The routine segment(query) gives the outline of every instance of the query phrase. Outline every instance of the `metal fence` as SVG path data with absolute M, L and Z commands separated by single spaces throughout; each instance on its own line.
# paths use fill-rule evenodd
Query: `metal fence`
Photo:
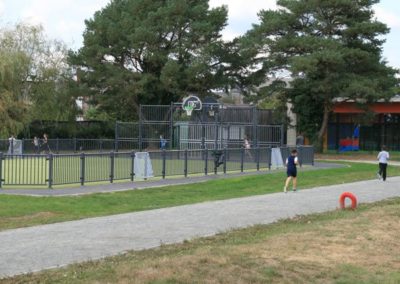
M 276 147 L 284 145 L 284 127 L 281 125 L 267 125 L 239 124 L 231 123 L 227 124 L 215 123 L 200 123 L 188 121 L 177 121 L 172 124 L 163 122 L 147 121 L 140 123 L 135 123 L 117 122 L 116 129 L 116 141 L 134 141 L 139 150 L 145 149 L 154 150 L 160 148 L 160 135 L 166 140 L 167 149 L 171 149 L 183 150 L 187 149 L 192 150 L 207 149 L 239 148 L 243 146 L 244 137 L 247 137 L 253 147 Z M 119 146 L 120 142 L 115 145 Z
M 252 125 L 234 125 L 194 124 L 186 122 L 180 122 L 175 125 L 172 132 L 172 137 L 169 137 L 169 132 L 163 132 L 163 125 L 154 125 L 145 123 L 141 126 L 136 123 L 118 123 L 121 132 L 128 133 L 137 134 L 139 127 L 144 134 L 139 137 L 130 138 L 125 136 L 114 139 L 83 139 L 79 138 L 65 139 L 48 139 L 48 145 L 41 144 L 38 148 L 34 146 L 33 139 L 21 139 L 22 148 L 21 151 L 25 154 L 46 154 L 51 153 L 55 154 L 78 153 L 82 152 L 89 153 L 118 152 L 143 150 L 150 151 L 160 149 L 160 133 L 167 134 L 165 137 L 167 149 L 186 150 L 184 149 L 193 150 L 207 149 L 239 148 L 243 146 L 244 137 L 248 137 L 253 147 L 278 147 L 282 145 L 284 131 L 282 126 L 278 125 L 266 125 L 253 127 Z M 0 139 L 0 152 L 12 154 L 19 154 L 19 150 L 13 148 L 13 144 L 7 139 Z
M 130 151 L 139 149 L 138 143 L 138 139 L 98 139 L 83 139 L 79 138 L 65 139 L 48 139 L 48 147 L 42 143 L 38 148 L 33 143 L 33 139 L 21 139 L 22 143 L 22 153 L 27 154 L 45 154 L 52 153 L 56 154 L 65 153 L 72 153 L 85 152 L 87 153 L 94 152 L 98 153 L 114 151 Z M 13 148 L 13 143 L 10 143 L 8 139 L 0 139 L 0 152 L 9 153 L 16 153 Z
M 135 152 L 110 152 L 104 153 L 56 154 L 35 154 L 9 155 L 0 153 L 0 186 L 46 186 L 50 188 L 54 185 L 75 184 L 84 184 L 92 182 L 107 182 L 112 183 L 118 180 L 135 181 Z M 271 169 L 271 156 L 272 148 L 257 147 L 251 149 L 235 148 L 225 148 L 221 150 L 174 150 L 152 151 L 148 152 L 151 160 L 154 177 L 159 178 L 165 178 L 171 176 L 205 175 L 241 171 Z M 314 147 L 297 147 L 300 164 L 314 164 Z M 281 147 L 282 160 L 286 160 L 292 147 Z
M 138 149 L 159 149 L 161 135 L 166 142 L 167 149 L 190 150 L 197 150 L 209 148 L 217 149 L 230 148 L 237 148 L 243 146 L 244 137 L 248 139 L 253 147 L 274 147 L 284 145 L 284 128 L 282 124 L 277 123 L 271 110 L 261 110 L 256 108 L 256 106 L 228 106 L 216 103 L 212 104 L 205 103 L 200 111 L 194 111 L 191 116 L 187 116 L 180 103 L 168 105 L 141 105 L 139 113 L 139 121 L 130 123 L 124 122 L 117 122 L 115 129 L 115 139 L 137 139 Z

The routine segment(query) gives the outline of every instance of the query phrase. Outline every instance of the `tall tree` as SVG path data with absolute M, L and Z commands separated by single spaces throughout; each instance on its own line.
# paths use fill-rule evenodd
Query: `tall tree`
M 382 45 L 384 41 L 383 36 L 389 32 L 386 25 L 376 20 L 372 7 L 379 0 L 278 0 L 279 10 L 260 11 L 259 15 L 261 23 L 255 26 L 246 36 L 261 44 L 259 59 L 264 71 L 283 72 L 290 75 L 293 79 L 289 86 L 279 91 L 286 93 L 286 99 L 291 100 L 294 105 L 294 110 L 299 116 L 299 128 L 321 144 L 323 136 L 326 131 L 330 114 L 337 98 L 349 99 L 367 103 L 383 98 L 387 99 L 394 95 L 397 82 L 395 75 L 397 71 L 388 66 L 382 58 Z M 277 87 L 273 83 L 272 88 Z
M 190 93 L 194 93 L 203 96 L 220 87 L 226 83 L 223 72 L 224 66 L 220 56 L 225 45 L 221 39 L 221 31 L 227 22 L 227 12 L 225 7 L 209 9 L 208 0 L 114 0 L 101 11 L 96 12 L 93 18 L 86 21 L 86 30 L 84 34 L 84 46 L 77 52 L 71 54 L 71 61 L 76 67 L 79 80 L 85 94 L 91 98 L 90 102 L 100 112 L 106 112 L 109 117 L 126 120 L 135 118 L 139 104 L 166 104 L 176 101 Z
M 67 48 L 60 42 L 47 39 L 41 26 L 33 26 L 25 24 L 17 24 L 16 26 L 0 29 L 0 105 L 1 113 L 0 136 L 4 137 L 12 134 L 17 135 L 30 120 L 59 120 L 74 119 L 76 104 L 70 91 L 72 83 L 72 73 L 67 63 Z

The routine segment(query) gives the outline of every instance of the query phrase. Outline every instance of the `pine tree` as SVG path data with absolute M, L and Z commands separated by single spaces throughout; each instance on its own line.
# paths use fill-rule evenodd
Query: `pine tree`
M 78 76 L 81 86 L 86 88 L 84 92 L 91 97 L 91 103 L 98 110 L 115 119 L 126 120 L 135 119 L 139 104 L 168 104 L 192 93 L 202 96 L 209 94 L 214 89 L 220 88 L 225 84 L 222 64 L 220 56 L 225 45 L 221 38 L 221 31 L 227 23 L 227 11 L 225 7 L 209 9 L 208 0 L 113 0 L 109 5 L 95 14 L 94 18 L 86 21 L 86 30 L 84 34 L 84 46 L 77 52 L 71 54 L 71 61 L 78 70 Z
M 293 80 L 288 88 L 281 90 L 294 105 L 294 111 L 298 114 L 300 131 L 305 132 L 317 141 L 319 146 L 326 131 L 330 114 L 337 98 L 350 99 L 362 103 L 369 103 L 382 98 L 388 99 L 395 94 L 395 88 L 398 82 L 395 77 L 397 70 L 387 66 L 387 62 L 382 59 L 382 45 L 384 41 L 383 36 L 389 32 L 388 26 L 376 20 L 372 6 L 380 1 L 374 0 L 277 0 L 280 10 L 274 10 L 263 11 L 259 14 L 261 22 L 248 32 L 247 36 L 261 45 L 260 51 L 264 56 L 259 58 L 260 62 L 266 71 L 276 71 L 289 73 Z

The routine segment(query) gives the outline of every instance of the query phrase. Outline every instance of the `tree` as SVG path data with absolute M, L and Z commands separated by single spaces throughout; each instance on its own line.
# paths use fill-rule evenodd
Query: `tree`
M 87 20 L 84 35 L 84 46 L 77 52 L 72 52 L 70 58 L 76 69 L 83 94 L 90 97 L 90 103 L 96 108 L 96 115 L 101 115 L 102 111 L 112 118 L 122 120 L 135 119 L 139 104 L 168 104 L 192 93 L 202 96 L 210 94 L 213 89 L 221 88 L 226 82 L 223 72 L 224 66 L 220 56 L 225 45 L 221 39 L 221 31 L 227 22 L 227 12 L 225 7 L 209 9 L 208 0 L 114 0 L 102 10 L 95 13 L 93 19 Z
M 294 111 L 298 114 L 300 131 L 305 132 L 320 145 L 328 124 L 329 116 L 337 98 L 352 100 L 362 103 L 372 102 L 382 98 L 387 99 L 394 95 L 397 82 L 395 75 L 397 71 L 387 65 L 382 58 L 382 45 L 384 41 L 383 36 L 389 32 L 387 26 L 375 19 L 372 7 L 379 0 L 278 0 L 279 10 L 261 11 L 259 15 L 261 22 L 248 32 L 247 37 L 261 44 L 259 60 L 265 72 L 281 72 L 291 75 L 292 81 L 288 87 L 282 88 L 279 92 L 284 92 L 286 98 L 294 104 Z
M 5 137 L 12 134 L 16 135 L 32 120 L 58 120 L 75 119 L 76 105 L 71 92 L 73 86 L 72 73 L 67 63 L 67 50 L 63 43 L 47 39 L 41 26 L 33 26 L 25 24 L 18 24 L 13 27 L 4 28 L 0 30 L 0 103 L 2 123 L 0 127 L 0 136 Z

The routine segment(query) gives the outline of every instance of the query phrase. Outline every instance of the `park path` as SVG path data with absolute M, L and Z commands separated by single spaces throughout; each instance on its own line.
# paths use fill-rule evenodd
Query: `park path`
M 400 196 L 400 177 L 393 177 L 384 182 L 376 180 L 322 187 L 296 192 L 280 193 L 218 201 L 147 211 L 102 217 L 81 220 L 12 230 L 0 232 L 0 277 L 4 277 L 24 273 L 38 271 L 83 261 L 98 259 L 108 256 L 116 255 L 131 250 L 139 250 L 152 248 L 165 244 L 179 243 L 190 239 L 212 235 L 232 229 L 248 227 L 257 224 L 268 224 L 281 219 L 289 218 L 299 215 L 328 211 L 337 208 L 339 195 L 345 191 L 352 191 L 361 203 L 367 203 Z

